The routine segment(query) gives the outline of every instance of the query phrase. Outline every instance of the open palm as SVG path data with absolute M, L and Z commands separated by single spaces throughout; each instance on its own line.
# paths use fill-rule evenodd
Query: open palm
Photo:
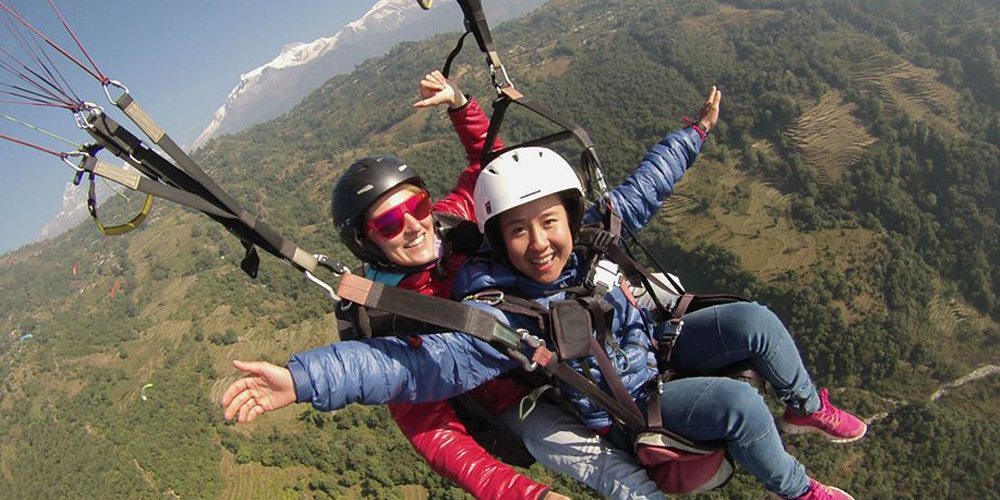
M 251 362 L 233 361 L 234 367 L 249 374 L 245 377 L 240 379 L 230 385 L 223 394 L 222 403 L 225 409 L 225 420 L 235 420 L 239 422 L 248 422 L 267 411 L 272 411 L 288 405 L 295 401 L 295 393 L 293 380 L 288 369 L 264 362 Z

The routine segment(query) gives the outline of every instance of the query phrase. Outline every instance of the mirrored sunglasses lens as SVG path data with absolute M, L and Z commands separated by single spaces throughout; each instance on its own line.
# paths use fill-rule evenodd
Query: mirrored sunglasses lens
M 382 237 L 388 239 L 394 237 L 402 231 L 403 225 L 403 214 L 399 207 L 396 207 L 378 217 L 372 224 Z

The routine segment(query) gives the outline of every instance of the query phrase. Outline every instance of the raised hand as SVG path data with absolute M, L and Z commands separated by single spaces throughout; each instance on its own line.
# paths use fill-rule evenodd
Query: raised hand
M 450 109 L 456 109 L 465 105 L 467 99 L 454 83 L 450 81 L 442 75 L 440 71 L 436 70 L 424 76 L 420 83 L 420 92 L 421 100 L 415 103 L 413 107 L 430 107 L 442 104 L 447 104 Z
M 721 92 L 713 85 L 709 95 L 707 99 L 700 110 L 699 124 L 706 133 L 713 128 L 718 120 L 720 110 L 721 96 Z
M 230 385 L 223 394 L 221 403 L 225 409 L 225 417 L 226 421 L 249 422 L 265 412 L 278 409 L 295 402 L 295 390 L 291 373 L 288 369 L 264 362 L 245 362 L 233 360 L 234 367 L 249 374 Z

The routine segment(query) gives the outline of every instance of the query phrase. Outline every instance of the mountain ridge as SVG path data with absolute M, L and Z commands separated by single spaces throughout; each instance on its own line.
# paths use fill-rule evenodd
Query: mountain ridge
M 974 288 L 976 276 L 955 274 L 954 268 L 977 269 L 990 285 L 989 246 L 997 234 L 990 191 L 997 191 L 998 149 L 987 142 L 992 117 L 963 106 L 962 136 L 921 117 L 918 97 L 964 55 L 914 38 L 907 47 L 893 49 L 894 29 L 914 30 L 908 15 L 937 18 L 936 25 L 979 27 L 951 6 L 919 1 L 891 2 L 906 20 L 884 15 L 846 22 L 847 17 L 865 14 L 865 2 L 576 1 L 555 3 L 495 31 L 498 48 L 518 86 L 537 102 L 566 114 L 592 133 L 611 185 L 620 181 L 651 144 L 697 110 L 708 84 L 723 85 L 723 119 L 666 208 L 643 233 L 645 244 L 693 290 L 741 293 L 773 308 L 791 329 L 816 382 L 830 387 L 837 402 L 864 416 L 883 415 L 857 447 L 837 447 L 804 437 L 788 437 L 785 445 L 820 479 L 867 498 L 885 500 L 912 496 L 989 498 L 1000 455 L 992 444 L 1000 438 L 1000 381 L 993 375 L 957 388 L 931 403 L 932 392 L 1000 358 L 1000 329 Z M 211 220 L 163 202 L 145 225 L 125 238 L 102 238 L 88 226 L 0 258 L 0 331 L 32 331 L 35 337 L 20 343 L 0 338 L 0 497 L 53 498 L 81 492 L 101 498 L 159 498 L 168 493 L 197 498 L 468 498 L 426 468 L 396 431 L 384 409 L 352 407 L 329 414 L 298 406 L 267 415 L 249 426 L 225 426 L 212 397 L 241 374 L 231 368 L 231 359 L 262 359 L 285 364 L 289 353 L 335 341 L 332 308 L 320 290 L 266 255 L 258 279 L 250 280 L 237 267 L 243 248 Z M 448 190 L 466 159 L 444 111 L 410 108 L 416 81 L 426 69 L 438 66 L 449 48 L 448 37 L 404 44 L 329 81 L 285 116 L 209 143 L 195 157 L 237 200 L 300 246 L 352 264 L 328 218 L 329 189 L 339 172 L 358 155 L 396 151 L 423 174 L 437 196 Z M 479 53 L 468 49 L 455 63 L 461 87 L 486 105 L 492 90 Z M 726 488 L 697 498 L 766 498 L 766 492 L 742 471 Z M 502 135 L 513 142 L 549 129 L 513 110 Z M 573 498 L 595 499 L 594 493 L 536 467 L 526 473 Z M 925 61 L 912 84 L 897 87 L 899 60 Z M 847 153 L 818 149 L 823 134 L 846 135 Z M 998 14 L 982 1 L 977 16 L 986 27 Z M 953 214 L 973 232 L 954 232 L 944 214 Z M 144 383 L 155 383 L 147 403 L 136 398 Z M 946 85 L 960 96 L 972 86 L 960 80 Z M 835 162 L 836 175 L 818 176 L 817 171 Z M 871 55 L 884 56 L 891 64 L 871 64 Z M 706 40 L 727 50 L 703 51 Z M 943 36 L 927 27 L 926 41 Z M 51 450 L 74 449 L 53 460 Z M 560 147 L 573 160 L 576 149 Z
M 423 11 L 411 0 L 380 0 L 360 18 L 349 23 L 332 36 L 319 38 L 311 42 L 296 42 L 285 45 L 276 57 L 269 62 L 240 76 L 240 82 L 228 95 L 226 101 L 215 113 L 212 121 L 194 141 L 193 148 L 197 149 L 216 136 L 241 130 L 288 111 L 306 95 L 317 88 L 328 78 L 349 71 L 354 65 L 370 57 L 378 55 L 397 43 L 449 30 L 461 25 L 461 14 L 454 1 L 444 0 L 429 11 Z M 494 22 L 498 23 L 521 14 L 542 4 L 543 0 L 517 0 L 499 4 L 487 4 L 486 12 Z

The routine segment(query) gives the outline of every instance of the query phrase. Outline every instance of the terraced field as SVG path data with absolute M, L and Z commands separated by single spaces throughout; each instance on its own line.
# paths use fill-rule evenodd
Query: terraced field
M 298 480 L 299 476 L 309 476 L 313 471 L 306 467 L 291 466 L 282 468 L 276 467 L 267 467 L 255 462 L 244 464 L 237 463 L 233 454 L 223 450 L 220 471 L 226 486 L 219 498 L 221 500 L 264 499 L 272 499 L 276 500 L 301 498 L 300 494 L 292 489 Z
M 916 119 L 933 123 L 955 132 L 959 131 L 956 126 L 959 97 L 953 89 L 940 82 L 938 73 L 934 70 L 915 66 L 890 54 L 880 54 L 858 61 L 852 68 L 852 79 L 862 92 L 873 93 L 881 98 L 884 111 L 890 113 L 905 111 Z
M 796 122 L 785 134 L 800 153 L 804 161 L 814 169 L 821 184 L 829 184 L 837 180 L 855 162 L 860 158 L 866 147 L 874 143 L 876 139 L 869 134 L 864 123 L 853 115 L 857 106 L 845 100 L 839 91 L 833 90 L 825 94 L 819 102 L 809 107 Z

